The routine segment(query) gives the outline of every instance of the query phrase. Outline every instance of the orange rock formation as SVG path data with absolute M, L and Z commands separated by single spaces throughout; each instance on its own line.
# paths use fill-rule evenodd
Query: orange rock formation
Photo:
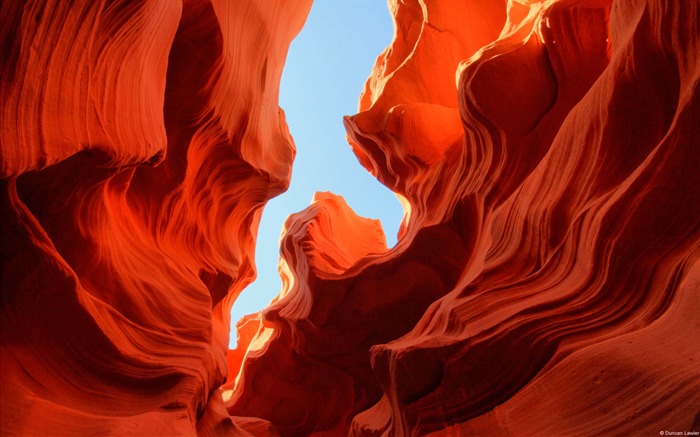
M 684 0 L 475 0 L 389 1 L 397 29 L 391 46 L 380 56 L 360 98 L 360 113 L 345 120 L 349 141 L 361 164 L 401 198 L 406 212 L 396 247 L 388 249 L 380 223 L 356 216 L 339 196 L 320 192 L 306 210 L 289 216 L 281 242 L 283 291 L 269 308 L 238 323 L 239 348 L 228 352 L 229 309 L 238 294 L 255 276 L 252 254 L 261 206 L 288 186 L 294 149 L 276 98 L 287 46 L 303 24 L 311 3 L 278 1 L 90 2 L 44 1 L 2 4 L 2 299 L 2 435 L 458 435 L 651 435 L 700 429 L 700 150 L 700 4 Z
M 244 430 L 263 435 L 270 425 L 258 419 L 236 421 L 226 413 L 218 387 L 225 381 L 231 304 L 255 275 L 252 259 L 260 212 L 266 201 L 288 187 L 295 150 L 277 101 L 280 77 L 289 43 L 301 29 L 311 2 L 231 1 L 50 1 L 2 2 L 2 161 L 2 435 L 216 435 Z

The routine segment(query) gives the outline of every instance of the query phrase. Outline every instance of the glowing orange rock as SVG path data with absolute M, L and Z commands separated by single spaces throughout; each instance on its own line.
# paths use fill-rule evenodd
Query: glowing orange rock
M 352 417 L 378 400 L 382 392 L 371 369 L 368 350 L 373 346 L 404 334 L 418 321 L 428 305 L 451 289 L 458 278 L 458 267 L 466 262 L 466 257 L 474 242 L 467 233 L 450 223 L 420 230 L 409 248 L 397 255 L 387 250 L 379 222 L 357 217 L 340 197 L 318 193 L 312 206 L 288 219 L 281 245 L 284 290 L 275 302 L 262 313 L 258 334 L 252 341 L 254 353 L 245 359 L 230 397 L 229 412 L 233 415 L 254 415 L 271 421 L 282 435 L 299 435 L 317 431 L 346 432 Z M 474 212 L 460 205 L 456 214 L 466 226 Z
M 700 302 L 700 129 L 698 4 L 684 0 L 436 1 L 389 1 L 397 29 L 391 46 L 380 56 L 360 100 L 360 113 L 345 120 L 349 141 L 361 164 L 399 195 L 406 209 L 397 246 L 388 249 L 380 223 L 357 216 L 339 196 L 320 192 L 308 208 L 288 218 L 281 248 L 282 292 L 268 308 L 238 323 L 239 348 L 228 352 L 229 306 L 254 275 L 252 253 L 261 206 L 288 185 L 295 150 L 277 103 L 277 88 L 288 44 L 301 27 L 311 4 L 285 1 L 66 2 L 2 3 L 1 254 L 2 435 L 495 435 L 648 435 L 700 428 L 700 327 L 696 321 Z
M 272 422 L 283 435 L 551 435 L 646 434 L 698 428 L 700 328 L 693 321 L 698 308 L 700 237 L 700 154 L 693 145 L 699 134 L 697 5 L 682 1 L 623 3 L 584 1 L 547 2 L 389 2 L 398 27 L 391 47 L 380 57 L 360 101 L 360 113 L 345 120 L 349 138 L 361 164 L 401 196 L 407 208 L 397 247 L 342 263 L 355 238 L 332 229 L 354 229 L 361 225 L 347 222 L 348 213 L 323 213 L 338 201 L 326 197 L 290 220 L 282 244 L 284 288 L 279 300 L 259 315 L 254 355 L 244 360 L 236 382 L 227 388 L 229 413 L 259 416 Z M 309 261 L 326 253 L 322 262 L 333 274 L 320 276 Z
M 228 416 L 219 387 L 225 380 L 230 307 L 239 292 L 255 277 L 252 256 L 261 208 L 269 198 L 283 191 L 289 183 L 294 147 L 276 98 L 287 46 L 303 24 L 311 2 L 229 1 L 141 2 L 45 1 L 2 3 L 3 55 L 1 152 L 2 194 L 2 435 L 174 435 L 269 434 L 271 424 L 256 418 L 239 419 Z

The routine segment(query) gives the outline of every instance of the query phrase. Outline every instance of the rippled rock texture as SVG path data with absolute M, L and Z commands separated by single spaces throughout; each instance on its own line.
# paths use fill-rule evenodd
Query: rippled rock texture
M 276 98 L 288 43 L 300 29 L 311 4 L 294 1 L 46 2 L 2 3 L 2 334 L 2 433 L 8 435 L 310 435 L 465 436 L 658 435 L 664 431 L 686 432 L 700 427 L 700 121 L 700 4 L 684 0 L 477 0 L 389 1 L 396 24 L 395 40 L 379 58 L 361 96 L 359 113 L 345 120 L 349 141 L 361 164 L 400 197 L 406 211 L 396 247 L 387 248 L 380 223 L 357 216 L 338 195 L 319 193 L 307 209 L 288 217 L 281 242 L 283 290 L 270 307 L 238 322 L 239 348 L 227 353 L 230 305 L 254 276 L 253 250 L 261 206 L 288 186 L 294 149 Z
M 700 249 L 700 148 L 698 2 L 681 1 L 613 1 L 505 2 L 489 1 L 389 2 L 396 22 L 395 41 L 378 59 L 360 100 L 360 113 L 345 120 L 350 143 L 362 165 L 402 198 L 406 212 L 397 247 L 387 250 L 377 224 L 354 216 L 340 199 L 323 194 L 306 210 L 289 218 L 281 246 L 284 289 L 276 302 L 255 319 L 246 320 L 240 333 L 245 353 L 237 350 L 231 368 L 242 368 L 224 390 L 230 413 L 269 419 L 283 435 L 479 435 L 506 436 L 657 435 L 662 431 L 687 431 L 700 426 Z
M 254 246 L 260 214 L 265 202 L 288 186 L 295 149 L 278 102 L 279 82 L 289 43 L 300 30 L 312 3 L 303 1 L 56 1 L 10 1 L 2 3 L 2 202 L 2 435 L 216 435 L 248 432 L 265 435 L 271 425 L 259 419 L 235 420 L 227 414 L 218 387 L 225 381 L 231 305 L 242 289 L 254 278 Z

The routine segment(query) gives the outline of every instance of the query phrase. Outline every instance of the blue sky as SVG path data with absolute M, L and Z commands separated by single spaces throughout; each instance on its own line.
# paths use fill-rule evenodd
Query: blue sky
M 376 58 L 391 43 L 393 27 L 386 0 L 317 0 L 312 7 L 304 28 L 291 45 L 282 77 L 280 92 L 280 106 L 285 110 L 288 126 L 298 148 L 290 187 L 287 192 L 270 201 L 265 208 L 260 225 L 256 250 L 257 280 L 245 289 L 233 306 L 231 320 L 233 325 L 244 315 L 254 313 L 265 307 L 281 288 L 281 282 L 277 270 L 280 231 L 287 216 L 307 208 L 315 191 L 329 191 L 343 196 L 349 205 L 361 216 L 381 219 L 389 247 L 394 246 L 403 211 L 396 197 L 361 167 L 346 141 L 342 118 L 357 112 L 358 99 Z M 235 347 L 236 334 L 232 331 L 230 346 Z

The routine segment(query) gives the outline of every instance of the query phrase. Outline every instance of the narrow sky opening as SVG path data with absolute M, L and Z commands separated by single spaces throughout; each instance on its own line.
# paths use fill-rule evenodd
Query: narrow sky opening
M 393 24 L 385 0 L 317 0 L 312 7 L 304 28 L 291 45 L 281 80 L 280 106 L 285 110 L 288 126 L 298 148 L 289 190 L 268 203 L 263 213 L 256 246 L 256 261 L 258 276 L 255 282 L 245 289 L 233 305 L 230 347 L 236 347 L 235 323 L 244 315 L 255 313 L 265 307 L 281 291 L 281 281 L 277 269 L 280 231 L 287 216 L 308 207 L 315 191 L 329 191 L 343 196 L 358 215 L 381 219 L 389 247 L 394 246 L 403 211 L 397 199 L 391 191 L 382 185 L 360 165 L 345 139 L 343 116 L 356 113 L 359 96 L 377 57 L 390 44 L 393 34 Z

